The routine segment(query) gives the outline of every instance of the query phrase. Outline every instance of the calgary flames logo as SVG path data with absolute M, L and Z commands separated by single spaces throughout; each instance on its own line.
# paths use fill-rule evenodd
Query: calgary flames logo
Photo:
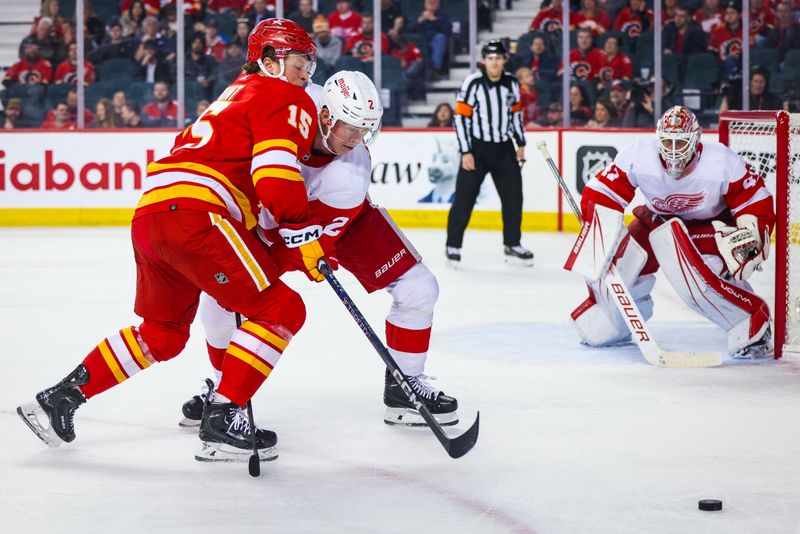
M 640 21 L 630 21 L 621 25 L 621 31 L 626 34 L 631 38 L 637 38 L 642 32 L 642 27 Z
M 667 196 L 665 199 L 655 198 L 652 201 L 653 207 L 660 212 L 675 213 L 685 213 L 697 210 L 704 204 L 704 200 L 706 196 L 706 192 L 700 192 L 695 194 L 676 194 Z
M 591 72 L 591 66 L 587 63 L 582 61 L 578 61 L 572 63 L 571 67 L 573 76 L 580 80 L 587 80 L 589 75 Z
M 727 40 L 721 47 L 722 57 L 724 58 L 728 57 L 732 55 L 740 55 L 742 52 L 742 41 L 738 38 Z
M 548 19 L 543 21 L 541 29 L 545 32 L 555 32 L 561 30 L 561 21 L 557 19 Z

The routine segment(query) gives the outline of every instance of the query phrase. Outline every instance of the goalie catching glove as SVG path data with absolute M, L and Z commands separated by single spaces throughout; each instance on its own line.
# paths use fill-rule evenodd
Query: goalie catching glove
M 324 233 L 324 227 L 315 221 L 295 224 L 285 223 L 281 226 L 278 232 L 286 249 L 278 253 L 282 260 L 279 264 L 286 262 L 291 266 L 289 270 L 302 270 L 310 280 L 319 282 L 323 281 L 324 277 L 318 268 L 319 261 L 324 258 L 333 269 L 339 266 L 337 261 L 329 256 L 329 252 L 324 249 L 333 247 L 324 245 L 321 239 Z
M 770 244 L 768 227 L 760 228 L 756 217 L 751 215 L 743 215 L 737 218 L 737 227 L 728 226 L 720 221 L 711 221 L 715 230 L 715 238 L 719 252 L 725 262 L 727 268 L 734 280 L 747 280 L 755 270 L 760 270 L 760 265 L 768 258 Z

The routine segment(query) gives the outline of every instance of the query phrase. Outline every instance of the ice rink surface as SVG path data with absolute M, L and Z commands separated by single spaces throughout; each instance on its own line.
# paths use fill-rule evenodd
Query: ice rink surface
M 567 320 L 570 310 L 585 296 L 581 281 L 560 269 L 573 236 L 529 233 L 523 241 L 537 252 L 537 267 L 527 269 L 504 266 L 499 233 L 469 231 L 460 272 L 444 269 L 442 230 L 408 232 L 442 285 L 427 368 L 444 390 L 460 399 L 461 432 L 481 410 L 481 434 L 475 449 L 461 460 L 450 460 L 428 429 L 405 430 L 382 423 L 383 367 L 377 356 L 327 284 L 313 285 L 300 276 L 288 280 L 305 295 L 309 319 L 254 402 L 256 420 L 279 433 L 280 459 L 262 465 L 262 477 L 251 479 L 244 464 L 202 464 L 192 458 L 200 443 L 195 433 L 177 428 L 182 402 L 197 392 L 209 369 L 199 324 L 182 356 L 152 368 L 82 406 L 76 417 L 76 442 L 49 450 L 19 421 L 14 408 L 71 371 L 101 338 L 138 321 L 132 312 L 135 273 L 127 228 L 89 229 L 0 229 L 0 314 L 3 380 L 0 393 L 0 531 L 8 533 L 314 532 L 461 533 L 800 533 L 800 364 L 792 361 L 729 362 L 719 369 L 659 369 L 646 364 L 633 346 L 593 351 L 579 345 Z M 724 334 L 686 309 L 662 279 L 653 293 L 657 312 L 651 324 L 660 343 L 668 349 L 723 349 Z M 377 331 L 382 333 L 388 295 L 367 296 L 354 279 L 340 271 L 340 278 Z M 722 499 L 723 512 L 698 512 L 698 499 Z

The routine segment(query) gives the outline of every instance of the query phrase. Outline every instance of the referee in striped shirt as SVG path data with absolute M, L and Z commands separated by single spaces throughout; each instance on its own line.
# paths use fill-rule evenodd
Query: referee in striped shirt
M 508 54 L 505 46 L 500 40 L 492 40 L 482 47 L 485 69 L 469 75 L 462 84 L 455 112 L 456 131 L 461 153 L 461 165 L 457 174 L 455 194 L 448 218 L 446 253 L 449 265 L 455 267 L 460 262 L 463 237 L 482 184 L 487 172 L 491 174 L 501 201 L 505 261 L 533 266 L 533 253 L 521 246 L 522 191 L 521 166 L 525 162 L 524 153 L 525 140 L 520 101 L 520 90 L 518 81 L 504 69 Z

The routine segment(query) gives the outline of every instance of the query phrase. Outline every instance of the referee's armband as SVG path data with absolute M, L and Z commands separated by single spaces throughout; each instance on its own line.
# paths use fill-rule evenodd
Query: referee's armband
M 520 112 L 521 110 L 521 103 L 522 102 L 518 101 L 511 106 L 510 111 L 513 113 Z
M 460 101 L 456 103 L 455 114 L 461 115 L 467 117 L 471 117 L 473 114 L 473 107 L 468 104 Z

